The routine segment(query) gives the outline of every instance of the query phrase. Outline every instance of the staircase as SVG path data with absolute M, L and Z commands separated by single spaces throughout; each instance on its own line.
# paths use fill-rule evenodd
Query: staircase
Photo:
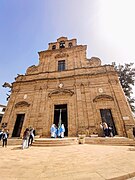
M 22 143 L 22 139 L 20 138 L 8 138 L 7 145 L 11 146 L 10 145 L 12 146 L 17 145 L 21 145 Z
M 78 141 L 76 137 L 74 138 L 43 138 L 35 139 L 35 140 L 32 145 L 33 146 L 43 147 L 54 146 L 61 146 L 74 145 L 78 144 Z
M 108 145 L 125 146 L 135 146 L 135 141 L 134 139 L 130 139 L 125 137 L 107 137 L 109 138 L 101 137 L 86 137 L 85 140 L 85 144 L 95 144 Z M 35 138 L 35 141 L 34 141 L 32 146 L 46 147 L 49 146 L 61 146 L 74 145 L 78 144 L 78 137 L 69 138 L 71 137 L 67 138 Z M 8 145 L 21 145 L 22 143 L 22 139 L 13 138 L 9 138 L 8 141 Z
M 125 137 L 106 137 L 108 138 L 104 137 L 86 137 L 85 140 L 85 144 L 96 144 L 109 145 L 124 146 L 135 146 L 135 141 L 134 139 L 130 139 Z

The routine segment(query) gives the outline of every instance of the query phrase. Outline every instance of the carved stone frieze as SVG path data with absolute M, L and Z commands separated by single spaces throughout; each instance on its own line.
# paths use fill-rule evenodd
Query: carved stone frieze
M 70 56 L 66 53 L 60 53 L 56 55 L 55 58 L 60 58 L 66 57 Z

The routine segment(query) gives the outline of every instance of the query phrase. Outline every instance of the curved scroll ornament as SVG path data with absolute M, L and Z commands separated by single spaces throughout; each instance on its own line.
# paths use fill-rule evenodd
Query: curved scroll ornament
M 5 82 L 2 86 L 6 88 L 8 88 L 6 87 L 12 88 L 12 84 L 11 84 L 7 82 Z
M 29 67 L 28 68 L 26 72 L 26 74 L 33 74 L 38 72 L 38 66 L 33 65 Z
M 106 101 L 113 101 L 114 99 L 112 96 L 104 94 L 97 96 L 93 99 L 93 102 Z
M 101 66 L 101 60 L 99 58 L 95 57 L 90 57 L 92 58 L 87 60 L 89 60 L 89 63 L 90 67 L 94 67 Z
M 25 101 L 21 101 L 15 104 L 15 108 L 22 107 L 29 107 L 31 105 L 27 102 Z
M 49 93 L 48 96 L 50 97 L 54 95 L 65 95 L 66 94 L 71 96 L 75 93 L 73 91 L 66 89 L 59 89 L 55 90 Z

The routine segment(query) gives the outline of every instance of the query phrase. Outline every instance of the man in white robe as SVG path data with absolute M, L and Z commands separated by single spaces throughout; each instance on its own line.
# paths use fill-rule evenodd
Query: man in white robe
M 61 138 L 64 138 L 64 134 L 65 130 L 64 124 L 62 124 L 60 130 L 60 134 Z
M 51 138 L 56 138 L 57 136 L 57 129 L 54 123 L 51 127 L 50 132 L 51 130 Z

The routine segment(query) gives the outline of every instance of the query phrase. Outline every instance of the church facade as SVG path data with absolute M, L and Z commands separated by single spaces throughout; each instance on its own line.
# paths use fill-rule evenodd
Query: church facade
M 130 107 L 126 99 L 118 78 L 117 74 L 112 65 L 101 65 L 101 59 L 94 57 L 87 59 L 86 54 L 87 45 L 77 45 L 76 39 L 67 40 L 67 37 L 60 37 L 57 42 L 49 43 L 48 50 L 39 52 L 39 64 L 36 66 L 34 65 L 28 68 L 25 75 L 19 75 L 15 78 L 15 82 L 13 82 L 11 88 L 12 92 L 3 118 L 2 123 L 7 125 L 6 129 L 9 129 L 11 137 L 21 137 L 24 131 L 28 127 L 34 127 L 37 134 L 43 137 L 50 137 L 50 126 L 54 123 L 58 126 L 60 118 L 66 129 L 65 136 L 71 137 L 78 136 L 78 134 L 86 134 L 86 136 L 90 136 L 92 134 L 96 134 L 101 135 L 100 122 L 105 122 L 113 128 L 115 135 L 128 137 L 132 138 L 132 129 L 134 122 Z

